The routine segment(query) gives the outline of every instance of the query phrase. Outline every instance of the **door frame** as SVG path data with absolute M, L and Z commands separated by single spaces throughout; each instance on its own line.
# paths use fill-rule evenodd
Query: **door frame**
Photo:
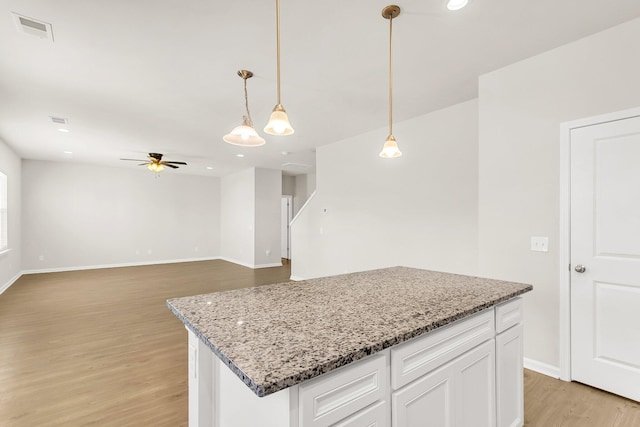
M 561 123 L 560 128 L 560 194 L 559 254 L 560 316 L 559 321 L 560 379 L 567 381 L 572 381 L 571 368 L 571 242 L 570 230 L 571 208 L 570 204 L 571 196 L 570 178 L 571 174 L 571 158 L 570 153 L 571 131 L 578 128 L 627 119 L 640 116 L 640 108 L 629 109 L 567 122 Z
M 281 195 L 281 199 L 287 199 L 288 205 L 287 211 L 288 213 L 288 220 L 286 228 L 287 238 L 287 258 L 285 259 L 291 260 L 291 223 L 293 219 L 293 203 L 294 197 L 291 195 L 285 195 Z M 280 253 L 282 254 L 282 247 Z M 282 241 L 282 234 L 281 238 Z M 282 211 L 281 214 L 282 216 Z M 282 233 L 282 229 L 281 232 Z

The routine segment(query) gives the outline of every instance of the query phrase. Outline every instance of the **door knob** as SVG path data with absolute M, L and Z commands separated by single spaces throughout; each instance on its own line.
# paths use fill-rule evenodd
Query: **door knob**
M 586 267 L 580 264 L 579 264 L 575 266 L 575 271 L 579 273 L 584 273 L 586 271 Z

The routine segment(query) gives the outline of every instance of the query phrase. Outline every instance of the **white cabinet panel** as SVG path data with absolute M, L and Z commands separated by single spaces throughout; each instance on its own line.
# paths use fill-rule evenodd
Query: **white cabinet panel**
M 392 388 L 397 389 L 429 372 L 480 344 L 494 337 L 495 333 L 494 322 L 494 309 L 489 309 L 464 320 L 456 322 L 421 337 L 399 345 L 391 349 L 391 360 Z
M 384 401 L 381 401 L 374 404 L 351 417 L 332 426 L 333 427 L 389 427 L 389 407 L 388 403 Z
M 496 332 L 500 333 L 521 322 L 522 320 L 522 298 L 518 297 L 495 307 L 496 321 Z
M 496 386 L 497 408 L 497 427 L 517 427 L 522 426 L 524 421 L 523 386 L 523 325 L 520 324 L 496 336 Z
M 299 399 L 301 407 L 300 425 L 307 427 L 329 426 L 341 420 L 375 402 L 384 399 L 388 389 L 388 372 L 387 365 L 388 351 L 384 351 L 375 355 L 299 385 Z
M 456 427 L 494 427 L 496 415 L 495 384 L 495 345 L 492 339 L 462 356 L 454 362 L 456 394 Z
M 392 394 L 392 427 L 423 427 L 427 423 L 434 426 L 443 427 L 454 427 L 455 412 L 454 393 L 454 370 L 453 365 L 449 364 L 421 378 Z

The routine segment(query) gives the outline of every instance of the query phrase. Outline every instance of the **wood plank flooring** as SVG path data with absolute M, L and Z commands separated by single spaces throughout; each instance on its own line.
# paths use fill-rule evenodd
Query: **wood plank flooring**
M 42 274 L 24 276 L 0 297 L 0 427 L 81 426 L 187 426 L 187 334 L 181 322 L 166 308 L 165 300 L 169 298 L 288 281 L 290 266 L 254 270 L 222 261 L 201 262 Z M 640 427 L 640 404 L 576 383 L 567 383 L 525 370 L 525 426 Z

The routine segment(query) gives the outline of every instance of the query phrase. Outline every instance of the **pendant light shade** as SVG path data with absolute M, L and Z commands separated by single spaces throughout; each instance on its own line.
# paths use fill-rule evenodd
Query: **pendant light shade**
M 238 74 L 244 81 L 245 104 L 246 114 L 243 118 L 243 122 L 242 125 L 236 127 L 228 134 L 223 137 L 224 141 L 230 144 L 241 146 L 252 147 L 264 145 L 266 141 L 258 135 L 252 123 L 248 105 L 248 99 L 246 81 L 253 76 L 253 72 L 246 70 L 239 70 Z
M 264 132 L 271 135 L 277 135 L 284 136 L 293 134 L 294 130 L 290 123 L 286 112 L 281 103 L 280 74 L 280 9 L 279 0 L 276 0 L 276 19 L 277 41 L 277 103 L 272 112 L 269 121 L 265 127 Z
M 388 19 L 390 24 L 389 37 L 389 134 L 383 146 L 382 150 L 379 154 L 380 157 L 385 158 L 396 158 L 401 156 L 402 154 L 398 147 L 398 146 L 392 131 L 393 122 L 392 115 L 392 109 L 393 105 L 392 100 L 393 90 L 392 81 L 392 24 L 393 18 L 397 17 L 400 13 L 400 7 L 396 5 L 391 5 L 384 8 L 382 13 L 383 18 Z
M 294 133 L 294 130 L 291 126 L 286 112 L 283 106 L 279 102 L 274 108 L 270 116 L 269 122 L 264 129 L 264 132 L 273 135 L 289 135 Z
M 387 138 L 383 146 L 383 148 L 379 155 L 380 157 L 387 158 L 393 158 L 400 157 L 402 154 L 398 147 L 397 143 L 394 136 L 390 134 Z

